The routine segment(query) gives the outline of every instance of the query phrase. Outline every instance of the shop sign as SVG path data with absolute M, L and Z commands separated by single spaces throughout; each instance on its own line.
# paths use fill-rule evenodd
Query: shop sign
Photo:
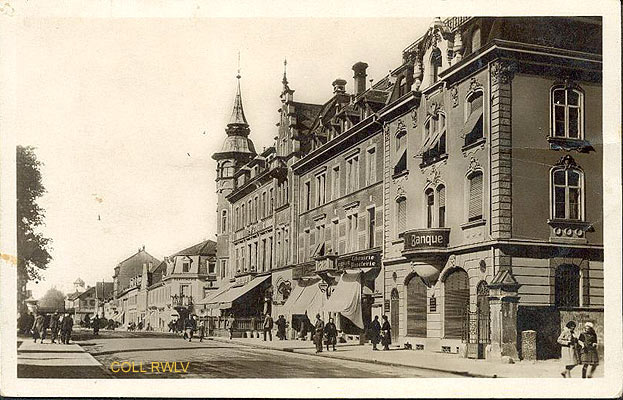
M 293 269 L 292 274 L 293 279 L 297 279 L 302 277 L 313 276 L 315 273 L 316 266 L 315 262 L 310 262 L 312 263 L 308 263 L 297 266 Z
M 405 233 L 404 247 L 404 251 L 434 248 L 447 248 L 449 243 L 449 238 L 450 228 L 438 228 L 436 229 L 421 229 L 410 231 Z
M 339 258 L 337 262 L 337 269 L 350 269 L 361 268 L 376 267 L 380 267 L 380 253 L 375 253 L 371 254 L 362 254 L 343 257 Z

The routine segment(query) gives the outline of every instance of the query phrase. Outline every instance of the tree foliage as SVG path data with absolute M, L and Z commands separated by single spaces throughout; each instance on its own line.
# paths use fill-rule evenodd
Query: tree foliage
M 65 295 L 59 290 L 53 287 L 54 288 L 49 289 L 39 301 L 38 304 L 41 307 L 63 311 L 64 309 L 64 305 Z
M 36 280 L 41 279 L 41 271 L 45 269 L 52 258 L 48 250 L 51 240 L 43 236 L 37 229 L 44 224 L 44 210 L 37 203 L 37 199 L 46 192 L 42 182 L 42 178 L 40 168 L 42 164 L 38 161 L 33 147 L 28 147 L 17 146 L 16 171 L 17 185 L 17 245 L 18 267 L 18 278 L 22 284 L 29 280 Z

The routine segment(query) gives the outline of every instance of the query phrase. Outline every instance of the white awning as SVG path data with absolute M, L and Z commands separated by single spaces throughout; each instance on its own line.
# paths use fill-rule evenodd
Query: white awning
M 343 316 L 349 319 L 357 326 L 363 329 L 364 327 L 362 316 L 362 305 L 360 273 L 344 273 L 332 293 L 329 299 L 324 306 L 324 310 L 328 312 L 339 312 Z
M 234 301 L 246 294 L 267 280 L 271 278 L 270 274 L 261 277 L 257 277 L 244 285 L 235 287 L 231 287 L 227 290 L 217 295 L 204 303 L 208 309 L 212 309 L 216 308 L 221 309 L 227 309 L 232 307 Z
M 311 319 L 316 313 L 322 312 L 326 299 L 326 295 L 320 289 L 319 285 L 320 279 L 313 279 L 305 282 L 300 280 L 299 283 L 292 292 L 290 296 L 280 311 L 281 313 L 296 314 L 305 314 L 306 312 Z

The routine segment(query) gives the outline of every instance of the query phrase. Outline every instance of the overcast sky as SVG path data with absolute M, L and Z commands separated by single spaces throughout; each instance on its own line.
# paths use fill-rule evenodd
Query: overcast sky
M 43 163 L 43 183 L 49 192 L 39 201 L 46 211 L 45 235 L 52 238 L 53 259 L 42 283 L 29 285 L 37 298 L 53 285 L 67 292 L 78 276 L 92 286 L 96 280 L 112 280 L 113 267 L 145 245 L 147 251 L 159 259 L 185 247 L 215 236 L 215 163 L 210 156 L 221 147 L 233 103 L 238 56 L 240 50 L 243 104 L 257 151 L 271 144 L 276 132 L 284 57 L 288 60 L 287 73 L 296 101 L 323 103 L 332 95 L 331 81 L 340 76 L 348 81 L 347 90 L 352 90 L 352 65 L 359 60 L 369 63 L 368 78 L 378 80 L 401 63 L 401 51 L 425 32 L 432 19 L 403 18 L 351 19 L 25 19 L 17 39 L 18 109 L 28 113 L 19 117 L 17 144 L 36 146 L 36 154 Z

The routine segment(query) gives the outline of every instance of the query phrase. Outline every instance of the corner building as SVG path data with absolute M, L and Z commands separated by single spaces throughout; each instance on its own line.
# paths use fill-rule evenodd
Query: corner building
M 477 358 L 522 357 L 521 331 L 536 330 L 537 357 L 546 358 L 561 356 L 556 340 L 563 325 L 572 319 L 579 323 L 591 321 L 603 332 L 603 282 L 601 57 L 601 22 L 599 18 L 461 18 L 436 19 L 424 36 L 403 51 L 403 65 L 391 73 L 398 82 L 405 82 L 405 97 L 416 96 L 413 108 L 385 124 L 385 239 L 383 248 L 385 271 L 385 312 L 390 314 L 396 340 L 413 344 L 418 349 L 453 352 Z

